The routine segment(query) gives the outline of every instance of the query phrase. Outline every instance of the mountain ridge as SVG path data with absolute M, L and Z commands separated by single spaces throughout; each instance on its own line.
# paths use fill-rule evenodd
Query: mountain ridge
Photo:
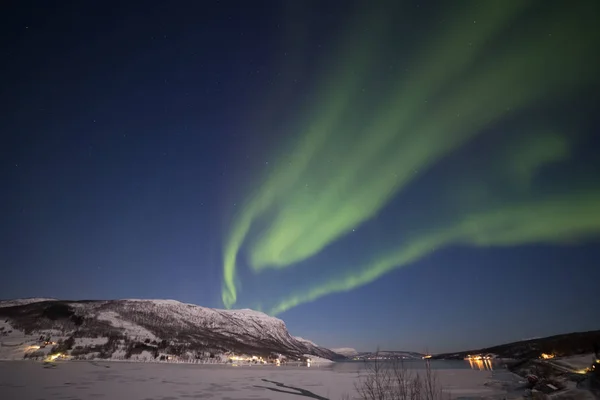
M 155 358 L 163 354 L 188 360 L 224 357 L 228 354 L 243 354 L 259 356 L 267 358 L 279 354 L 292 359 L 298 359 L 310 355 L 332 360 L 345 358 L 327 349 L 317 346 L 308 341 L 295 339 L 288 331 L 282 320 L 251 309 L 227 310 L 209 308 L 173 300 L 145 299 L 95 300 L 60 300 L 43 299 L 19 299 L 0 301 L 0 317 L 4 324 L 0 329 L 0 341 L 29 344 L 43 337 L 57 338 L 54 348 L 44 353 L 57 353 L 73 356 L 73 352 L 81 358 L 130 359 L 132 355 L 145 354 L 146 358 Z M 53 339 L 44 341 L 55 343 Z
M 552 354 L 558 357 L 584 354 L 593 352 L 600 344 L 600 330 L 575 332 L 544 337 L 539 337 L 506 343 L 489 347 L 458 352 L 437 354 L 432 357 L 434 359 L 464 359 L 467 355 L 480 354 L 493 354 L 503 358 L 526 359 L 532 359 L 539 358 L 542 353 Z

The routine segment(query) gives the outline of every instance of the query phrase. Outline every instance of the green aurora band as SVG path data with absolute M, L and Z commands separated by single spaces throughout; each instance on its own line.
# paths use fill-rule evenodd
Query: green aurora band
M 372 262 L 356 270 L 346 271 L 334 280 L 321 283 L 307 290 L 299 291 L 290 295 L 268 311 L 273 316 L 300 304 L 312 301 L 327 294 L 348 291 L 373 281 L 389 271 L 405 266 L 449 244 L 459 244 L 477 246 L 509 246 L 545 242 L 560 242 L 566 238 L 581 236 L 600 232 L 600 214 L 597 209 L 600 202 L 600 191 L 529 203 L 519 204 L 504 208 L 494 209 L 484 213 L 467 215 L 455 225 L 413 240 L 405 244 L 399 249 L 380 256 Z M 566 214 L 565 208 L 576 212 Z
M 290 156 L 283 158 L 249 198 L 235 218 L 225 245 L 222 300 L 227 308 L 236 304 L 238 284 L 236 264 L 241 247 L 245 247 L 253 274 L 265 273 L 268 268 L 294 268 L 296 264 L 313 256 L 378 214 L 385 205 L 425 171 L 485 132 L 486 128 L 553 99 L 568 96 L 597 83 L 597 63 L 589 60 L 600 42 L 594 19 L 598 7 L 592 2 L 576 2 L 566 12 L 555 4 L 543 8 L 536 19 L 522 23 L 534 3 L 525 1 L 478 2 L 452 17 L 417 55 L 410 69 L 396 75 L 388 93 L 379 93 L 370 113 L 359 109 L 361 89 L 372 73 L 374 66 L 384 61 L 378 47 L 392 20 L 378 9 L 367 17 L 368 33 L 345 45 L 326 77 L 313 112 Z M 537 135 L 526 134 L 513 146 L 520 151 L 502 152 L 498 162 L 500 173 L 523 185 L 525 192 L 505 203 L 489 202 L 462 211 L 442 225 L 423 230 L 400 243 L 399 247 L 375 254 L 369 262 L 335 271 L 332 277 L 295 290 L 285 298 L 279 299 L 266 311 L 276 314 L 328 294 L 350 290 L 373 281 L 392 270 L 409 264 L 441 248 L 454 244 L 476 246 L 513 246 L 531 243 L 558 242 L 572 238 L 586 237 L 600 231 L 600 214 L 595 209 L 600 202 L 600 191 L 590 188 L 554 195 L 538 195 L 532 186 L 536 174 L 547 165 L 565 160 L 570 155 L 569 141 L 565 135 Z M 250 236 L 253 225 L 258 222 L 266 228 Z M 493 45 L 496 50 L 491 54 L 486 48 Z M 524 29 L 514 31 L 520 22 Z

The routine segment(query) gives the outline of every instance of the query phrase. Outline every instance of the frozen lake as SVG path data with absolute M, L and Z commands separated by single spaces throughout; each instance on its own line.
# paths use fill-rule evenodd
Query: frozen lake
M 342 363 L 308 368 L 304 367 L 247 366 L 185 364 L 69 361 L 57 363 L 52 367 L 31 361 L 0 361 L 0 400 L 38 400 L 45 399 L 82 400 L 94 399 L 119 400 L 233 399 L 279 399 L 298 400 L 302 398 L 329 399 L 356 398 L 355 384 L 361 363 Z M 502 398 L 505 393 L 496 380 L 506 379 L 505 372 L 498 372 L 499 376 L 492 376 L 496 372 L 475 370 L 464 367 L 464 363 L 456 364 L 454 369 L 450 364 L 438 362 L 435 368 L 438 378 L 445 392 L 451 394 L 452 398 Z

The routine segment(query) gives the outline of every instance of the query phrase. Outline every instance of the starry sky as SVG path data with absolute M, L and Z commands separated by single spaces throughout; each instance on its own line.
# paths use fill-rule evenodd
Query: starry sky
M 210 307 L 258 309 L 283 319 L 292 333 L 326 346 L 444 352 L 572 331 L 599 329 L 597 316 L 600 248 L 600 170 L 599 61 L 598 1 L 525 1 L 288 1 L 118 2 L 12 2 L 0 16 L 1 90 L 0 134 L 2 195 L 0 199 L 0 298 L 47 297 L 66 299 L 168 298 Z

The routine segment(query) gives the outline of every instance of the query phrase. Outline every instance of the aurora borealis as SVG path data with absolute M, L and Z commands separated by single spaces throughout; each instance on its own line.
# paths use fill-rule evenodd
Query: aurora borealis
M 584 131 L 561 120 L 560 115 L 548 115 L 544 121 L 532 111 L 548 113 L 598 84 L 597 60 L 590 58 L 600 43 L 595 23 L 597 4 L 581 2 L 566 8 L 557 3 L 510 1 L 463 3 L 430 18 L 431 30 L 405 47 L 395 26 L 403 11 L 384 17 L 371 9 L 347 31 L 363 33 L 347 40 L 342 36 L 333 46 L 342 53 L 321 69 L 328 72 L 310 99 L 307 114 L 291 117 L 301 123 L 292 125 L 296 134 L 291 145 L 263 179 L 259 177 L 232 222 L 224 245 L 223 302 L 229 307 L 241 304 L 260 305 L 269 313 L 276 314 L 336 292 L 348 291 L 376 280 L 392 270 L 410 264 L 442 248 L 453 245 L 510 247 L 539 243 L 558 243 L 571 239 L 585 241 L 600 232 L 600 191 L 596 181 L 583 179 L 573 187 L 575 177 L 563 176 L 548 189 L 547 175 L 557 168 L 566 170 Z M 394 210 L 393 237 L 385 246 L 366 246 L 360 262 L 319 261 L 319 257 L 379 215 L 385 216 L 388 203 L 410 191 L 414 181 L 431 179 L 427 173 L 437 168 L 450 168 L 446 182 L 433 182 L 436 209 Z M 257 280 L 277 269 L 277 280 L 292 288 L 276 298 L 255 293 L 243 298 L 244 280 L 238 270 L 241 262 Z M 485 149 L 486 157 L 468 168 L 458 167 L 452 158 L 478 140 L 490 140 L 495 144 Z M 373 79 L 385 79 L 385 86 L 364 93 Z M 304 277 L 301 269 L 312 271 Z M 399 63 L 405 68 L 391 68 Z M 372 14 L 378 18 L 373 26 Z
M 599 1 L 467 0 L 452 1 L 234 0 L 170 3 L 149 0 L 142 5 L 124 2 L 36 2 L 12 2 L 3 14 L 3 73 L 2 154 L 0 210 L 0 298 L 41 297 L 65 299 L 166 298 L 216 308 L 252 308 L 281 318 L 292 333 L 327 347 L 352 347 L 362 350 L 452 351 L 533 337 L 596 329 L 600 249 L 600 113 Z

